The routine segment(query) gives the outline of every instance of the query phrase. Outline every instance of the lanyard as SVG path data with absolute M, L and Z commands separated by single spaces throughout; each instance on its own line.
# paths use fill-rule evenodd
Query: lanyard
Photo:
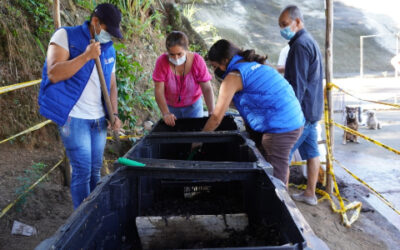
M 185 59 L 183 72 L 182 74 L 183 78 L 182 82 L 179 87 L 179 85 L 177 75 L 176 69 L 176 65 L 174 64 L 173 63 L 174 67 L 174 74 L 176 82 L 177 88 L 179 92 L 178 103 L 181 101 L 181 93 L 182 87 L 184 83 L 185 79 L 185 71 L 186 61 Z

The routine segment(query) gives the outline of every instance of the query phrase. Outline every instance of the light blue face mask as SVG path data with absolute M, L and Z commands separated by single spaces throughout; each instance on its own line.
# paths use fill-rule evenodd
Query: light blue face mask
M 290 40 L 294 36 L 296 32 L 293 32 L 290 28 L 290 26 L 288 26 L 286 27 L 281 29 L 280 32 L 281 36 L 287 40 Z
M 101 28 L 100 34 L 96 34 L 96 32 L 93 33 L 95 33 L 94 37 L 95 35 L 95 40 L 101 43 L 102 44 L 104 44 L 110 42 L 112 40 L 112 36 L 106 31 L 102 29 Z

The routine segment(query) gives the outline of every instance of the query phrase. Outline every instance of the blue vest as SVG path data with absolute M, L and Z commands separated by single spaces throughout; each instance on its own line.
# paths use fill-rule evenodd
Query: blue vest
M 286 80 L 274 69 L 266 65 L 255 62 L 237 62 L 244 59 L 241 56 L 235 55 L 230 62 L 226 70 L 226 74 L 233 71 L 239 71 L 242 79 L 243 89 L 235 94 L 233 99 L 234 103 L 240 114 L 248 125 L 255 131 L 263 133 L 283 133 L 292 131 L 299 128 L 304 125 L 305 120 L 301 108 L 300 104 L 292 88 Z
M 55 83 L 50 82 L 47 73 L 47 59 L 43 68 L 43 70 L 38 101 L 40 108 L 40 114 L 53 121 L 60 126 L 63 126 L 67 120 L 70 112 L 80 97 L 90 77 L 95 65 L 95 61 L 91 60 L 84 65 L 78 72 L 69 79 Z M 91 38 L 89 28 L 89 23 L 87 20 L 83 25 L 72 27 L 63 27 L 67 31 L 69 48 L 70 60 L 82 54 L 90 43 Z M 100 59 L 108 91 L 110 93 L 110 86 L 112 70 L 116 59 L 115 50 L 113 46 L 113 41 L 105 44 L 101 44 L 101 52 Z

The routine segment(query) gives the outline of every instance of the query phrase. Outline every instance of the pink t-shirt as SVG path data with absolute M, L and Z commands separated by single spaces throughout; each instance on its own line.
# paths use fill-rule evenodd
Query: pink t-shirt
M 169 64 L 168 54 L 166 53 L 158 57 L 153 74 L 153 80 L 156 82 L 164 82 L 165 88 L 165 96 L 167 104 L 174 107 L 185 107 L 193 104 L 201 97 L 202 93 L 199 83 L 208 81 L 212 79 L 204 60 L 199 54 L 195 53 L 192 66 L 189 72 L 184 77 L 180 75 L 175 75 Z M 181 98 L 179 103 L 179 94 Z

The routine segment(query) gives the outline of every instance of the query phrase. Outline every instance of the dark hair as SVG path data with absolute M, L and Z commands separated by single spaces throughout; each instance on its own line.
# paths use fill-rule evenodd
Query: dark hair
M 184 33 L 180 31 L 173 31 L 167 36 L 166 41 L 166 46 L 167 50 L 170 48 L 178 45 L 178 46 L 182 47 L 187 50 L 189 45 L 189 41 L 187 35 Z
M 287 5 L 289 6 L 285 7 L 281 13 L 281 14 L 287 11 L 288 11 L 289 15 L 292 20 L 294 20 L 298 18 L 303 22 L 304 22 L 302 13 L 301 13 L 299 8 L 295 5 Z
M 240 49 L 230 41 L 223 39 L 222 39 L 214 43 L 208 52 L 207 57 L 206 55 L 206 60 L 221 63 L 226 59 L 231 60 L 232 57 L 237 54 L 238 55 L 243 57 L 245 61 L 250 62 L 251 62 L 255 61 L 259 63 L 264 64 L 266 59 L 267 59 L 267 56 L 261 56 L 255 53 L 255 50 L 242 50 Z

